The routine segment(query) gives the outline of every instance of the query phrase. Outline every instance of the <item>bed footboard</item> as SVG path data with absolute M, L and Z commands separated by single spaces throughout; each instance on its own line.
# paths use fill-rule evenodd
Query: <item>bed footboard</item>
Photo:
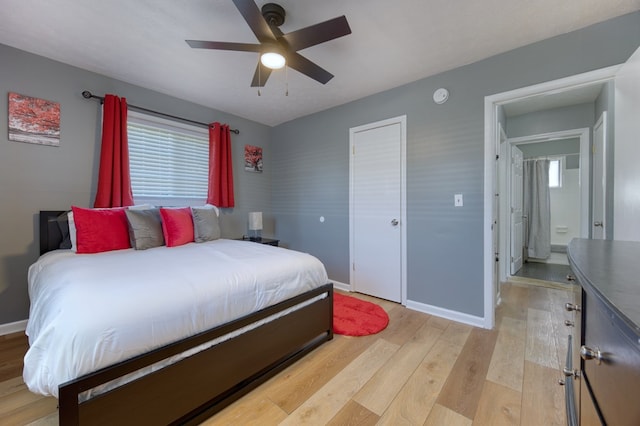
M 324 342 L 333 339 L 332 319 L 333 315 L 333 285 L 328 284 L 232 322 L 63 384 L 59 389 L 59 417 L 61 425 L 197 424 L 256 387 Z M 323 294 L 327 296 L 242 334 L 83 402 L 79 402 L 79 395 L 85 391 L 195 347 Z

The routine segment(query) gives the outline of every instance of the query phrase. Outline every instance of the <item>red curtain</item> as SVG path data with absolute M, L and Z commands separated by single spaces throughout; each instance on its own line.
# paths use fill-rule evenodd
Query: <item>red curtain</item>
M 127 99 L 108 94 L 104 97 L 103 110 L 103 120 L 101 154 L 100 161 L 97 193 L 93 207 L 119 207 L 133 205 L 133 200 L 130 177 L 128 142 L 127 131 Z
M 207 203 L 212 204 L 218 207 L 234 207 L 233 173 L 232 166 L 231 141 L 229 126 L 217 122 L 209 125 L 209 177 Z

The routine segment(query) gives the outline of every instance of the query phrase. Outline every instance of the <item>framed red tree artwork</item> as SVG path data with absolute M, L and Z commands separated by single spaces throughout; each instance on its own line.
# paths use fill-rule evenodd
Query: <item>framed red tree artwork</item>
M 60 105 L 59 103 L 10 92 L 8 106 L 8 134 L 9 140 L 14 141 L 53 146 L 59 146 L 60 140 Z
M 263 172 L 263 167 L 262 148 L 257 146 L 245 145 L 245 170 L 253 172 Z

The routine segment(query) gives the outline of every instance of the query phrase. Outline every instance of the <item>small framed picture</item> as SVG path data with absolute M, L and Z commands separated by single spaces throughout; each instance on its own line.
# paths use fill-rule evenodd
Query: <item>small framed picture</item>
M 8 137 L 10 141 L 14 141 L 53 146 L 59 146 L 60 140 L 60 103 L 9 92 L 8 127 Z
M 256 172 L 263 172 L 263 165 L 262 148 L 257 146 L 245 145 L 245 171 Z

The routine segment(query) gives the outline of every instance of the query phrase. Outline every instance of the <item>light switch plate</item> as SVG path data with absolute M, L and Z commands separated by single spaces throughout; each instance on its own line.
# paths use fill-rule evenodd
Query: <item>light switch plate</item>
M 463 195 L 461 194 L 455 194 L 454 197 L 454 206 L 458 207 L 463 206 Z

